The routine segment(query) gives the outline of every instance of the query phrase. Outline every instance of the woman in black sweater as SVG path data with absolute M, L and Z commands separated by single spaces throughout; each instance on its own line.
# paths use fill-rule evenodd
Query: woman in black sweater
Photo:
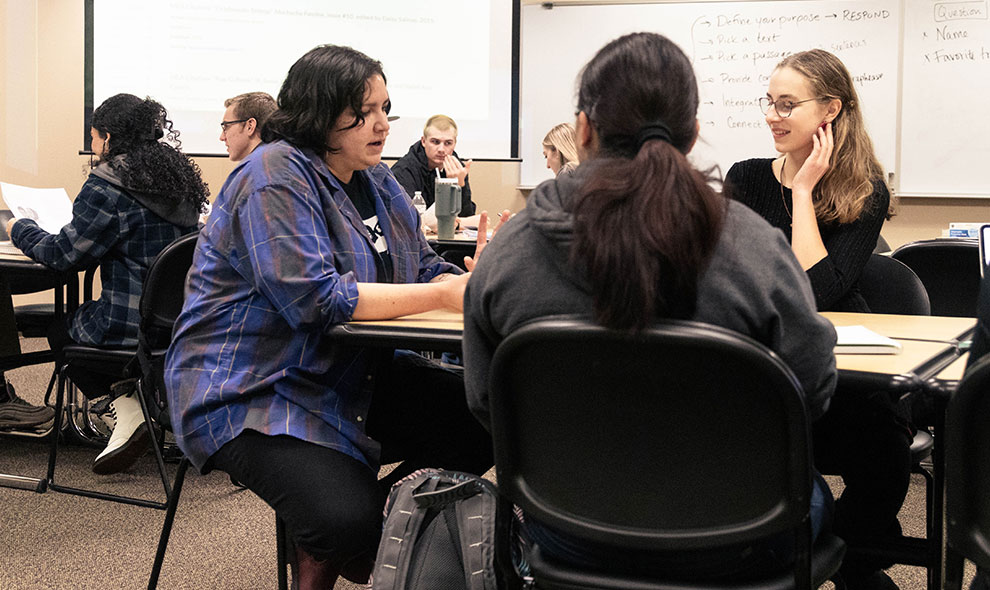
M 870 311 L 858 290 L 859 277 L 876 244 L 883 221 L 891 215 L 891 199 L 865 126 L 851 76 L 838 58 L 820 49 L 793 54 L 781 61 L 770 77 L 767 95 L 760 100 L 779 158 L 753 159 L 734 164 L 725 178 L 725 191 L 761 215 L 786 235 L 797 259 L 809 278 L 819 311 Z M 910 427 L 900 419 L 890 398 L 883 392 L 870 393 L 838 389 L 827 413 L 813 424 L 815 464 L 822 473 L 842 475 L 846 487 L 836 505 L 834 529 L 852 548 L 880 543 L 901 533 L 897 517 L 910 481 Z M 849 551 L 841 572 L 849 590 L 897 587 L 882 570 L 891 563 L 857 557 L 855 551 Z
M 891 215 L 890 196 L 883 179 L 883 171 L 874 153 L 872 143 L 866 132 L 858 98 L 849 73 L 839 59 L 823 50 L 812 50 L 789 56 L 779 64 L 771 76 L 767 96 L 760 99 L 777 150 L 782 155 L 776 159 L 752 159 L 737 163 L 729 171 L 725 182 L 732 196 L 759 213 L 788 237 L 797 258 L 809 276 L 819 311 L 870 311 L 858 290 L 859 276 L 876 244 L 883 221 Z

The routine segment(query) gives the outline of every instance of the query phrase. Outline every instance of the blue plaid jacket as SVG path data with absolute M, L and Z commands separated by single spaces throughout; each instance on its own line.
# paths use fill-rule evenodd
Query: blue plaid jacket
M 196 230 L 196 226 L 182 227 L 172 224 L 139 203 L 120 188 L 91 173 L 73 204 L 72 220 L 56 234 L 49 234 L 31 220 L 20 220 L 14 225 L 11 237 L 14 244 L 33 260 L 58 270 L 79 270 L 99 263 L 102 292 L 99 299 L 83 303 L 69 321 L 69 335 L 78 343 L 106 346 L 136 346 L 139 323 L 139 304 L 143 283 L 149 266 L 160 251 L 180 236 Z
M 332 326 L 350 320 L 358 299 L 357 282 L 376 282 L 373 242 L 359 214 L 320 156 L 281 141 L 260 146 L 231 173 L 221 190 L 197 246 L 187 284 L 185 301 L 166 360 L 166 382 L 177 443 L 198 469 L 209 471 L 208 458 L 246 428 L 272 435 L 284 434 L 335 449 L 371 466 L 377 465 L 381 447 L 364 433 L 374 383 L 370 365 L 373 351 L 334 345 L 326 333 Z M 392 258 L 394 283 L 426 282 L 441 273 L 461 271 L 439 258 L 425 242 L 416 209 L 383 163 L 355 174 L 364 174 L 375 200 L 378 219 Z

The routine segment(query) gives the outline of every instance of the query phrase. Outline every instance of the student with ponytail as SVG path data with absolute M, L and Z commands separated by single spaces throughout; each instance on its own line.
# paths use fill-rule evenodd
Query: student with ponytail
M 468 403 L 484 425 L 490 423 L 488 381 L 492 355 L 503 338 L 529 320 L 559 314 L 580 314 L 613 329 L 637 331 L 663 318 L 685 318 L 728 328 L 760 341 L 781 356 L 802 383 L 812 420 L 825 413 L 836 382 L 833 327 L 817 314 L 807 278 L 782 235 L 752 211 L 712 190 L 707 176 L 693 167 L 686 157 L 697 139 L 698 88 L 689 58 L 667 38 L 653 33 L 637 33 L 618 38 L 602 48 L 580 74 L 575 137 L 581 164 L 572 174 L 544 182 L 531 193 L 526 208 L 506 224 L 479 260 L 465 291 L 464 345 Z M 694 564 L 608 548 L 577 546 L 564 535 L 527 518 L 522 531 L 560 559 L 627 571 L 657 569 L 701 576 L 739 572 L 768 556 L 782 563 L 791 557 L 765 546 L 716 556 L 705 553 Z M 816 534 L 826 520 L 831 498 L 824 482 L 817 478 L 813 511 Z

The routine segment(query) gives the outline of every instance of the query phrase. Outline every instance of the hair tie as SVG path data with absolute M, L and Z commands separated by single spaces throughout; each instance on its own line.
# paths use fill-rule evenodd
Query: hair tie
M 645 142 L 656 139 L 672 144 L 672 142 L 669 128 L 661 121 L 654 121 L 639 128 L 636 135 L 637 150 L 641 148 Z

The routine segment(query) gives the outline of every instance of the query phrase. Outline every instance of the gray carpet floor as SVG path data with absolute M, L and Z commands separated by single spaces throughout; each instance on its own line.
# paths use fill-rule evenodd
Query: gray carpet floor
M 134 589 L 146 587 L 165 512 L 53 492 L 46 493 L 0 488 L 0 590 L 74 589 Z M 215 588 L 228 590 L 276 587 L 275 519 L 273 511 L 253 494 L 232 485 L 225 474 L 217 472 L 204 476 L 190 472 L 184 487 L 159 586 L 163 589 Z M 62 485 L 95 489 L 162 500 L 165 494 L 150 454 L 127 472 L 110 476 L 94 476 L 89 467 L 100 449 L 62 444 L 55 480 Z M 0 433 L 0 473 L 44 478 L 48 448 L 42 439 Z M 7 373 L 21 397 L 40 404 L 52 369 L 51 364 L 18 369 Z M 924 536 L 924 482 L 915 475 L 900 518 L 906 534 Z M 902 590 L 925 589 L 925 570 L 897 565 L 888 572 Z M 341 579 L 335 587 L 339 590 L 356 590 L 360 587 Z M 43 343 L 24 339 L 23 350 L 36 350 Z M 841 481 L 828 479 L 837 495 L 841 490 Z M 968 565 L 967 582 L 972 573 Z

